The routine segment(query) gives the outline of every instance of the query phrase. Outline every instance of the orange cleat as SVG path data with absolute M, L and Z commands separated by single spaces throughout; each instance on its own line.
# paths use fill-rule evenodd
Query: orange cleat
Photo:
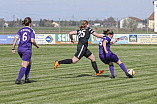
M 56 60 L 55 62 L 54 69 L 56 69 L 58 67 L 59 63 L 58 64 L 59 60 Z
M 97 77 L 98 76 L 105 71 L 103 70 L 99 70 L 99 73 L 96 73 Z

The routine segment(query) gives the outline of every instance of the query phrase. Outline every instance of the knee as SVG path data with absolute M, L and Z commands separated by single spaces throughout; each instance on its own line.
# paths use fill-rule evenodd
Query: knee
M 119 59 L 117 63 L 119 65 L 122 63 Z
M 111 62 L 110 61 L 109 66 L 113 66 L 113 63 Z
M 21 66 L 22 67 L 28 68 L 27 67 L 26 65 L 22 63 Z
M 25 65 L 20 66 L 23 67 L 27 68 L 27 66 Z
M 78 62 L 79 60 L 72 59 L 72 63 L 74 64 Z
M 30 66 L 32 63 L 32 61 L 30 61 L 29 64 Z
M 72 63 L 74 64 L 78 62 L 74 61 Z
M 95 57 L 92 53 L 88 58 L 89 59 L 93 62 L 95 61 Z

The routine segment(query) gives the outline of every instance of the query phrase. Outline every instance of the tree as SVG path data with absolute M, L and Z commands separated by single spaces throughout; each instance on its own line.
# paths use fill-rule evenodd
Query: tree
M 44 23 L 42 19 L 40 19 L 39 25 L 40 27 L 44 27 Z
M 14 21 L 10 21 L 8 25 L 10 27 L 15 27 L 15 21 L 13 20 Z
M 50 20 L 44 20 L 44 26 L 47 27 L 52 27 L 52 21 Z
M 108 17 L 110 18 L 104 19 L 104 25 L 105 27 L 109 27 L 116 26 L 116 22 L 113 17 Z
M 123 20 L 123 25 L 122 23 L 123 28 L 130 29 L 128 30 L 132 31 L 136 30 L 138 24 L 137 24 L 136 20 L 134 20 L 130 18 L 127 18 Z

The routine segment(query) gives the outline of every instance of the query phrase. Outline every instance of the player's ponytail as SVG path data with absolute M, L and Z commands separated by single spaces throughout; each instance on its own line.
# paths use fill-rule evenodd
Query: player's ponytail
M 30 17 L 26 17 L 24 20 L 23 22 L 22 20 L 22 25 L 25 26 L 29 26 L 29 22 L 30 24 L 32 22 Z
M 80 29 L 85 29 L 88 24 L 88 21 L 84 20 L 83 20 L 81 24 Z
M 106 35 L 110 34 L 113 35 L 115 33 L 111 30 L 107 29 L 108 30 L 103 30 L 103 34 Z

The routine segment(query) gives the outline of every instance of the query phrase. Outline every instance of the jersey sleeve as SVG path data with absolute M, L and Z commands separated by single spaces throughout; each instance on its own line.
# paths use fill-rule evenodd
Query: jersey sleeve
M 89 32 L 90 34 L 94 33 L 94 30 L 90 28 L 89 27 Z
M 112 40 L 108 37 L 106 37 L 106 39 L 107 43 L 111 41 Z
M 31 39 L 35 39 L 35 31 L 32 29 L 33 30 L 31 34 Z
M 15 36 L 15 37 L 19 39 L 20 37 L 20 29 Z
M 78 35 L 80 30 L 76 30 L 77 35 Z

